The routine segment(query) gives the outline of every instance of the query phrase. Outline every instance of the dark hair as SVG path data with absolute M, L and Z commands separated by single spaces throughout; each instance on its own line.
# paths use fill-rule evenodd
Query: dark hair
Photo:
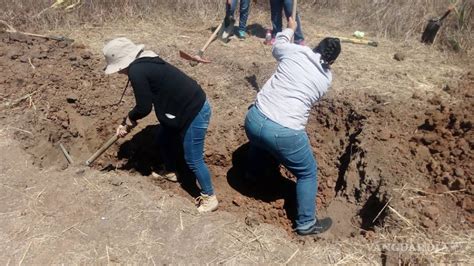
M 336 38 L 331 38 L 329 37 L 324 39 L 312 50 L 316 53 L 319 53 L 321 56 L 322 66 L 327 69 L 329 69 L 331 64 L 333 64 L 339 55 L 341 51 L 340 39 Z

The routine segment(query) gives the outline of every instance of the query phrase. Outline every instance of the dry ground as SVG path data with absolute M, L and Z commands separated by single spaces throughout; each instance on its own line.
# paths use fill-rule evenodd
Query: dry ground
M 178 57 L 178 50 L 197 51 L 219 20 L 197 26 L 182 20 L 128 21 L 61 29 L 51 33 L 64 34 L 85 45 L 65 46 L 55 43 L 4 35 L 0 53 L 2 76 L 0 81 L 3 104 L 40 89 L 40 93 L 1 113 L 2 127 L 1 135 L 2 155 L 0 221 L 3 253 L 0 260 L 5 263 L 177 263 L 181 262 L 276 263 L 431 262 L 472 262 L 473 185 L 472 180 L 472 132 L 464 123 L 472 122 L 472 69 L 472 57 L 469 53 L 462 57 L 441 52 L 412 40 L 400 43 L 382 39 L 378 48 L 345 44 L 340 58 L 334 68 L 334 87 L 314 110 L 308 130 L 318 161 L 320 172 L 319 213 L 335 218 L 333 230 L 315 240 L 309 238 L 297 239 L 291 236 L 292 188 L 291 176 L 280 168 L 281 176 L 268 191 L 245 187 L 240 181 L 244 168 L 246 139 L 242 126 L 247 107 L 275 67 L 270 48 L 262 45 L 261 35 L 269 24 L 267 14 L 251 15 L 250 28 L 254 36 L 245 41 L 214 42 L 206 53 L 213 64 L 192 67 Z M 154 151 L 148 147 L 156 119 L 151 115 L 141 123 L 135 135 L 121 141 L 99 160 L 96 169 L 68 167 L 57 147 L 58 142 L 63 142 L 77 161 L 83 161 L 112 133 L 116 124 L 133 104 L 133 95 L 128 92 L 122 105 L 115 107 L 125 82 L 120 76 L 103 77 L 101 70 L 104 63 L 100 54 L 104 42 L 117 36 L 126 36 L 138 43 L 143 43 L 199 81 L 213 105 L 213 116 L 206 142 L 206 159 L 211 169 L 221 204 L 220 211 L 207 215 L 196 215 L 191 200 L 196 190 L 155 180 L 149 175 Z M 317 34 L 348 36 L 354 30 L 331 19 L 313 17 L 304 13 L 303 28 L 311 47 L 318 42 Z M 436 250 L 396 252 L 396 248 L 381 249 L 381 243 L 422 243 L 436 246 Z M 443 131 L 451 116 L 458 119 L 457 125 Z M 403 61 L 394 61 L 393 54 L 403 52 L 407 58 Z M 434 149 L 434 143 L 447 151 L 450 158 L 438 156 L 444 152 Z M 426 142 L 430 134 L 446 142 Z M 439 113 L 427 129 L 425 121 Z

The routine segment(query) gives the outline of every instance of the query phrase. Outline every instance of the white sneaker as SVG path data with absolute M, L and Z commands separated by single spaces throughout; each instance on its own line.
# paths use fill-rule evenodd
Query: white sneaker
M 201 196 L 197 197 L 196 200 L 196 205 L 199 207 L 197 208 L 200 213 L 211 212 L 217 210 L 218 206 L 218 201 L 216 195 L 213 195 L 209 196 L 205 194 L 201 194 Z
M 177 182 L 178 180 L 177 175 L 173 172 L 160 171 L 158 172 L 152 171 L 152 176 L 156 178 L 165 179 L 172 182 Z

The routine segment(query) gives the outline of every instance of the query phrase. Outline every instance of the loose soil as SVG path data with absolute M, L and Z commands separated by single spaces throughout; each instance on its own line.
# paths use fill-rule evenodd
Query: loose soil
M 440 59 L 428 48 L 412 43 L 405 61 L 397 62 L 390 58 L 398 47 L 388 42 L 378 48 L 344 45 L 342 57 L 335 66 L 334 88 L 314 107 L 307 130 L 317 160 L 319 185 L 317 203 L 319 215 L 333 217 L 336 223 L 327 238 L 344 238 L 362 235 L 368 238 L 385 229 L 397 231 L 407 225 L 428 231 L 447 225 L 459 230 L 472 228 L 474 223 L 473 138 L 473 98 L 474 74 L 455 64 L 438 64 Z M 133 92 L 128 89 L 122 102 L 118 103 L 126 81 L 124 77 L 103 75 L 104 62 L 97 48 L 101 45 L 60 42 L 14 34 L 0 33 L 0 85 L 1 107 L 0 119 L 5 127 L 15 133 L 15 137 L 32 157 L 37 168 L 65 171 L 68 165 L 58 146 L 61 142 L 79 165 L 110 137 L 121 120 L 134 103 Z M 269 168 L 266 176 L 259 178 L 257 184 L 251 185 L 243 181 L 246 165 L 247 140 L 243 127 L 245 113 L 258 91 L 275 68 L 270 49 L 261 45 L 261 37 L 255 26 L 254 36 L 245 42 L 233 40 L 228 44 L 213 44 L 213 63 L 193 68 L 176 57 L 178 48 L 189 49 L 189 41 L 178 39 L 173 42 L 160 41 L 151 46 L 166 59 L 197 79 L 206 92 L 213 108 L 213 115 L 206 139 L 205 159 L 212 173 L 214 186 L 220 202 L 219 210 L 234 213 L 248 224 L 267 223 L 279 226 L 291 234 L 295 212 L 295 179 L 282 167 Z M 157 180 L 151 176 L 151 170 L 161 162 L 153 139 L 160 127 L 151 113 L 131 135 L 113 146 L 92 166 L 98 170 L 129 173 L 143 178 L 143 182 L 189 198 L 196 196 L 198 190 L 193 178 L 180 159 L 180 185 Z M 210 30 L 203 28 L 187 34 L 203 40 Z M 425 63 L 433 69 L 420 70 Z M 316 30 L 308 29 L 308 36 Z

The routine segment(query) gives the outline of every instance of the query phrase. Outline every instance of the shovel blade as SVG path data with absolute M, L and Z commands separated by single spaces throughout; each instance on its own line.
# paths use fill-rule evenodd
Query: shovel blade
M 179 51 L 180 57 L 184 59 L 189 61 L 193 61 L 201 63 L 211 63 L 211 61 L 203 58 L 201 56 L 197 55 L 190 55 L 190 54 L 183 51 Z
M 230 18 L 225 18 L 223 22 L 222 21 L 222 26 L 220 31 L 218 35 L 219 39 L 225 43 L 229 42 L 229 38 L 233 33 L 234 29 L 235 19 L 232 17 L 228 17 Z

